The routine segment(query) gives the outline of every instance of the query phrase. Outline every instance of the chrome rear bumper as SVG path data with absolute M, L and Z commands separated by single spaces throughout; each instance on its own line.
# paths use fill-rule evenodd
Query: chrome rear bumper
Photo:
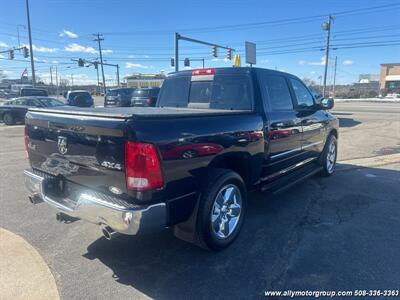
M 167 217 L 166 207 L 165 203 L 161 203 L 147 206 L 138 206 L 119 200 L 109 201 L 112 197 L 88 190 L 81 190 L 79 193 L 61 197 L 52 195 L 47 192 L 49 185 L 53 179 L 39 174 L 31 169 L 26 169 L 24 172 L 25 184 L 32 203 L 37 203 L 42 201 L 46 202 L 60 211 L 72 217 L 78 218 L 93 223 L 111 227 L 114 231 L 129 235 L 133 235 L 160 230 L 166 227 Z

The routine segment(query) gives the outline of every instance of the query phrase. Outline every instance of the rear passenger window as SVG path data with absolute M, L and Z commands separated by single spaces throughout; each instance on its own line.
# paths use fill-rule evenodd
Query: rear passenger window
M 273 76 L 265 76 L 264 88 L 268 96 L 271 108 L 272 111 L 285 110 L 293 110 L 293 104 L 288 85 L 284 77 L 280 76 Z

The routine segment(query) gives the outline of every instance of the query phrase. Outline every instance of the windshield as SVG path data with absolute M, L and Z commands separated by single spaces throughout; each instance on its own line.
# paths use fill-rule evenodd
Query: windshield
M 252 102 L 249 78 L 245 75 L 216 75 L 212 80 L 198 81 L 200 80 L 192 81 L 190 77 L 175 77 L 165 80 L 160 93 L 158 106 L 165 107 L 181 107 L 196 108 L 217 109 L 240 110 L 252 110 Z

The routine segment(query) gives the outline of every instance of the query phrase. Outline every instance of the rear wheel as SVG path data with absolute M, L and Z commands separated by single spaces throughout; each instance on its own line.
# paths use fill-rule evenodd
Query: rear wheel
M 327 142 L 321 155 L 320 162 L 323 168 L 321 175 L 325 176 L 329 176 L 332 175 L 335 169 L 337 156 L 337 141 L 336 137 L 332 134 L 328 138 Z
M 247 202 L 245 185 L 241 177 L 236 173 L 232 171 L 223 169 L 216 169 L 211 172 L 203 190 L 198 213 L 197 229 L 202 245 L 210 249 L 218 251 L 228 247 L 237 237 L 243 224 L 247 206 Z
M 6 113 L 5 115 L 4 113 L 3 120 L 6 125 L 11 125 L 15 124 L 15 122 L 14 118 L 10 113 Z

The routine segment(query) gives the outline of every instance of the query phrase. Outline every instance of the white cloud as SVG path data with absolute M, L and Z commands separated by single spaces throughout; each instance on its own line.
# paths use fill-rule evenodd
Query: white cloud
M 144 55 L 144 58 L 150 58 L 150 56 L 148 55 Z
M 264 59 L 260 61 L 261 64 L 265 64 L 270 62 L 270 60 L 266 59 Z
M 5 48 L 11 47 L 9 45 L 3 42 L 0 42 L 0 47 Z
M 128 58 L 135 58 L 135 55 L 128 55 Z
M 79 52 L 95 54 L 97 53 L 97 49 L 96 51 L 93 47 L 87 47 L 80 45 L 76 43 L 72 43 L 65 47 L 65 51 L 70 52 Z
M 220 61 L 229 62 L 230 60 L 225 57 L 226 58 L 221 59 L 223 58 L 214 58 L 210 60 L 213 62 L 219 62 Z
M 44 53 L 53 53 L 58 51 L 60 49 L 56 48 L 51 48 L 39 46 L 36 46 L 34 43 L 32 46 L 33 51 Z M 28 48 L 30 48 L 29 45 L 25 44 L 22 45 Z
M 107 49 L 106 50 L 102 50 L 102 53 L 105 54 L 109 54 L 113 53 L 113 50 Z
M 303 65 L 312 65 L 319 66 L 317 65 L 324 66 L 325 64 L 325 56 L 322 56 L 318 62 L 313 61 L 309 61 L 303 60 L 298 61 L 298 64 Z
M 125 68 L 142 69 L 152 69 L 155 67 L 151 66 L 143 65 L 138 63 L 134 63 L 126 62 L 125 67 Z
M 4 55 L 0 54 L 0 58 L 6 58 Z
M 59 61 L 55 60 L 54 60 L 50 63 L 55 64 L 59 64 Z
M 80 37 L 77 34 L 70 31 L 64 29 L 59 35 L 60 37 L 64 37 L 64 36 L 74 39 Z
M 354 61 L 352 60 L 345 60 L 341 63 L 344 65 L 353 65 L 354 63 Z

